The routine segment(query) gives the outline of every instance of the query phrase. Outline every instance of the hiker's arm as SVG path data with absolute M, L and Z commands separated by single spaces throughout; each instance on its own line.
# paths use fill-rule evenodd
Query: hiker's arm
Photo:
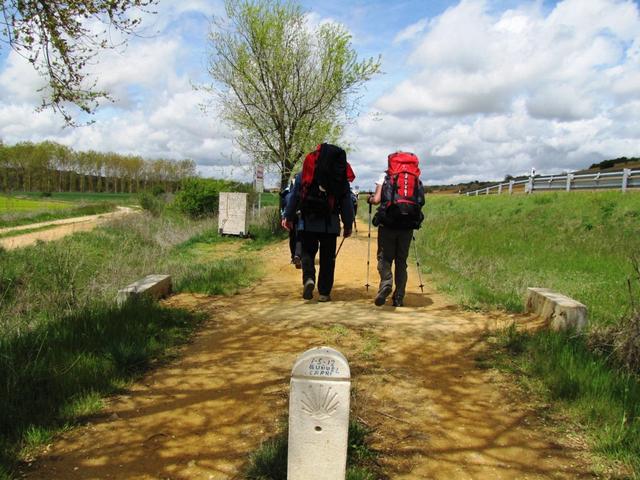
M 282 227 L 287 230 L 291 230 L 296 219 L 296 212 L 298 193 L 300 186 L 300 180 L 298 176 L 296 176 L 295 182 L 287 198 L 287 202 L 282 217 L 281 223 Z
M 376 189 L 374 193 L 368 197 L 367 201 L 368 203 L 378 205 L 381 201 L 382 189 L 382 185 L 378 184 L 376 184 Z
M 343 234 L 345 238 L 350 236 L 352 231 L 352 227 L 354 222 L 354 210 L 353 203 L 351 198 L 351 194 L 348 192 L 342 197 L 340 207 L 342 220 L 343 224 Z

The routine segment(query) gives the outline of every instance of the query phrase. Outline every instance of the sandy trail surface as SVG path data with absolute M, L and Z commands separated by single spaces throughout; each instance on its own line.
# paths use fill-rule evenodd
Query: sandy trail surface
M 69 218 L 0 229 L 0 234 L 11 232 L 17 232 L 23 230 L 46 228 L 45 230 L 22 234 L 4 238 L 0 238 L 0 246 L 8 250 L 28 246 L 36 243 L 39 241 L 50 241 L 62 238 L 73 233 L 92 230 L 101 224 L 112 219 L 135 212 L 132 208 L 119 206 L 116 211 L 108 213 Z
M 148 374 L 125 395 L 111 398 L 104 414 L 59 437 L 24 474 L 27 479 L 193 479 L 216 480 L 240 478 L 249 454 L 278 429 L 286 416 L 289 376 L 295 357 L 312 346 L 329 345 L 343 352 L 350 362 L 353 380 L 352 412 L 373 429 L 372 447 L 380 452 L 379 463 L 388 479 L 561 479 L 592 477 L 584 446 L 549 426 L 549 418 L 532 405 L 499 371 L 479 368 L 475 360 L 485 332 L 513 319 L 503 314 L 491 315 L 462 311 L 428 285 L 421 294 L 415 270 L 411 270 L 405 308 L 374 307 L 375 288 L 365 291 L 367 240 L 361 236 L 346 241 L 339 255 L 332 303 L 302 301 L 300 272 L 287 263 L 287 245 L 283 243 L 258 253 L 264 257 L 265 279 L 230 298 L 180 294 L 165 303 L 207 313 L 208 321 L 175 361 Z M 376 283 L 377 273 L 372 260 L 371 283 Z

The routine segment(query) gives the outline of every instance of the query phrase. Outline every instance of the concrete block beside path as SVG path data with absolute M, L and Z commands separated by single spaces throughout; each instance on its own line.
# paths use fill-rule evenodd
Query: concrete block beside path
M 525 305 L 525 312 L 532 313 L 538 314 L 554 331 L 569 330 L 581 331 L 587 326 L 587 307 L 581 303 L 566 296 L 546 288 L 535 288 L 531 287 L 527 289 L 527 295 Z
M 149 275 L 137 281 L 118 291 L 117 298 L 117 303 L 119 306 L 123 305 L 126 301 L 132 297 L 142 295 L 148 295 L 155 299 L 159 299 L 168 295 L 171 293 L 172 287 L 171 277 L 168 275 Z

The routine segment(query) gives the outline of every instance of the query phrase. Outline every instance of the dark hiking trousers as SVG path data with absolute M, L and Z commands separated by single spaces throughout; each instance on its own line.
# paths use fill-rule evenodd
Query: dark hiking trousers
M 296 255 L 301 257 L 301 254 L 298 243 L 298 235 L 295 226 L 289 230 L 289 245 L 291 256 L 292 261 Z
M 335 255 L 337 239 L 337 234 L 297 231 L 302 243 L 302 255 L 301 259 L 303 275 L 303 286 L 307 279 L 312 279 L 316 284 L 315 257 L 319 249 L 320 252 L 319 263 L 319 272 L 317 282 L 318 292 L 322 295 L 330 295 L 331 290 L 334 282 L 335 260 Z
M 393 289 L 394 277 L 392 274 L 392 263 L 395 263 L 395 291 L 392 297 L 397 300 L 402 301 L 405 295 L 405 289 L 407 281 L 407 260 L 413 233 L 413 229 L 392 229 L 380 226 L 378 232 L 378 249 L 377 253 L 378 265 L 378 270 L 381 279 L 379 289 L 381 291 L 386 288 Z

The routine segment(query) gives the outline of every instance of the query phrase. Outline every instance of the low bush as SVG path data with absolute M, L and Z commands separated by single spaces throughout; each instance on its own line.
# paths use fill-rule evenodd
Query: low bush
M 174 203 L 174 208 L 178 211 L 193 218 L 200 218 L 217 214 L 219 198 L 219 193 L 224 191 L 250 193 L 249 198 L 249 204 L 253 201 L 253 193 L 250 185 L 223 180 L 213 179 L 192 178 L 182 181 L 180 188 L 175 196 Z
M 142 208 L 150 213 L 155 216 L 159 216 L 163 212 L 164 206 L 164 202 L 160 195 L 157 196 L 147 192 L 142 192 L 139 196 L 139 203 Z

